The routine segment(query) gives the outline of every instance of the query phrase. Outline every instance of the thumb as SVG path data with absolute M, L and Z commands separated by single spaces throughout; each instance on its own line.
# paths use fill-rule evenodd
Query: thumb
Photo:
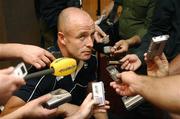
M 47 94 L 45 95 L 40 97 L 34 100 L 35 101 L 40 104 L 42 104 L 46 102 L 47 101 L 52 98 L 52 95 L 51 94 Z
M 10 67 L 0 70 L 0 73 L 3 74 L 9 74 L 13 72 L 14 68 L 15 67 Z
M 82 105 L 85 105 L 92 100 L 92 93 L 89 93 L 83 102 Z
M 160 68 L 163 67 L 162 62 L 162 61 L 159 56 L 155 56 L 154 61 L 156 65 Z

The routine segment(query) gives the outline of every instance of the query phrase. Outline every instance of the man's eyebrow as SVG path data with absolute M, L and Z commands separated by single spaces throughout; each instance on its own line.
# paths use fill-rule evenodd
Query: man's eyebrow
M 78 37 L 83 36 L 88 34 L 89 33 L 82 31 L 84 32 L 81 32 L 77 35 Z
M 97 31 L 94 31 L 90 34 L 92 35 Z

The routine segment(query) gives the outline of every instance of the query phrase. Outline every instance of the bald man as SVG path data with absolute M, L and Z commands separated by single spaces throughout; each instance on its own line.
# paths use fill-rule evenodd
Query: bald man
M 68 91 L 72 94 L 72 102 L 64 104 L 60 106 L 56 116 L 62 115 L 66 117 L 70 116 L 74 113 L 79 109 L 79 105 L 83 102 L 87 94 L 87 89 L 88 83 L 94 81 L 96 78 L 96 74 L 97 62 L 96 57 L 92 54 L 93 42 L 94 40 L 95 26 L 94 22 L 90 16 L 84 11 L 78 8 L 71 7 L 64 10 L 60 13 L 58 21 L 58 46 L 60 50 L 62 57 L 68 57 L 76 59 L 78 66 L 77 70 L 73 74 L 63 77 L 56 77 L 52 75 L 47 75 L 30 80 L 28 80 L 27 84 L 14 94 L 8 102 L 5 107 L 3 114 L 6 114 L 22 106 L 28 102 L 43 95 L 59 88 L 62 88 Z

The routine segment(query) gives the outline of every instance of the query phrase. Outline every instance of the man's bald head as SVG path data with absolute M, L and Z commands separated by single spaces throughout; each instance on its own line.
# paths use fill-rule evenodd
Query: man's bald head
M 85 22 L 92 22 L 94 21 L 92 19 L 88 13 L 78 8 L 74 7 L 70 7 L 65 9 L 59 14 L 58 21 L 58 33 L 59 31 L 64 32 L 69 31 L 67 30 L 75 25 L 79 24 L 83 24 Z

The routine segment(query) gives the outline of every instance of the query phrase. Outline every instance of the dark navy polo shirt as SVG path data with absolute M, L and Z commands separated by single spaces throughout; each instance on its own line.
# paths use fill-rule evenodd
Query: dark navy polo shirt
M 79 105 L 82 103 L 85 98 L 87 94 L 87 89 L 88 83 L 93 81 L 96 80 L 97 61 L 96 57 L 95 56 L 91 56 L 91 58 L 85 62 L 83 66 L 80 70 L 76 76 L 74 81 L 72 80 L 71 75 L 66 76 L 62 78 L 62 79 L 58 81 L 56 77 L 51 74 L 42 76 L 43 77 L 38 77 L 27 81 L 26 85 L 23 86 L 13 95 L 17 96 L 26 102 L 27 102 L 34 99 L 39 97 L 50 92 L 59 88 L 65 89 L 65 90 L 69 91 L 72 95 L 72 100 L 70 103 L 74 104 Z

